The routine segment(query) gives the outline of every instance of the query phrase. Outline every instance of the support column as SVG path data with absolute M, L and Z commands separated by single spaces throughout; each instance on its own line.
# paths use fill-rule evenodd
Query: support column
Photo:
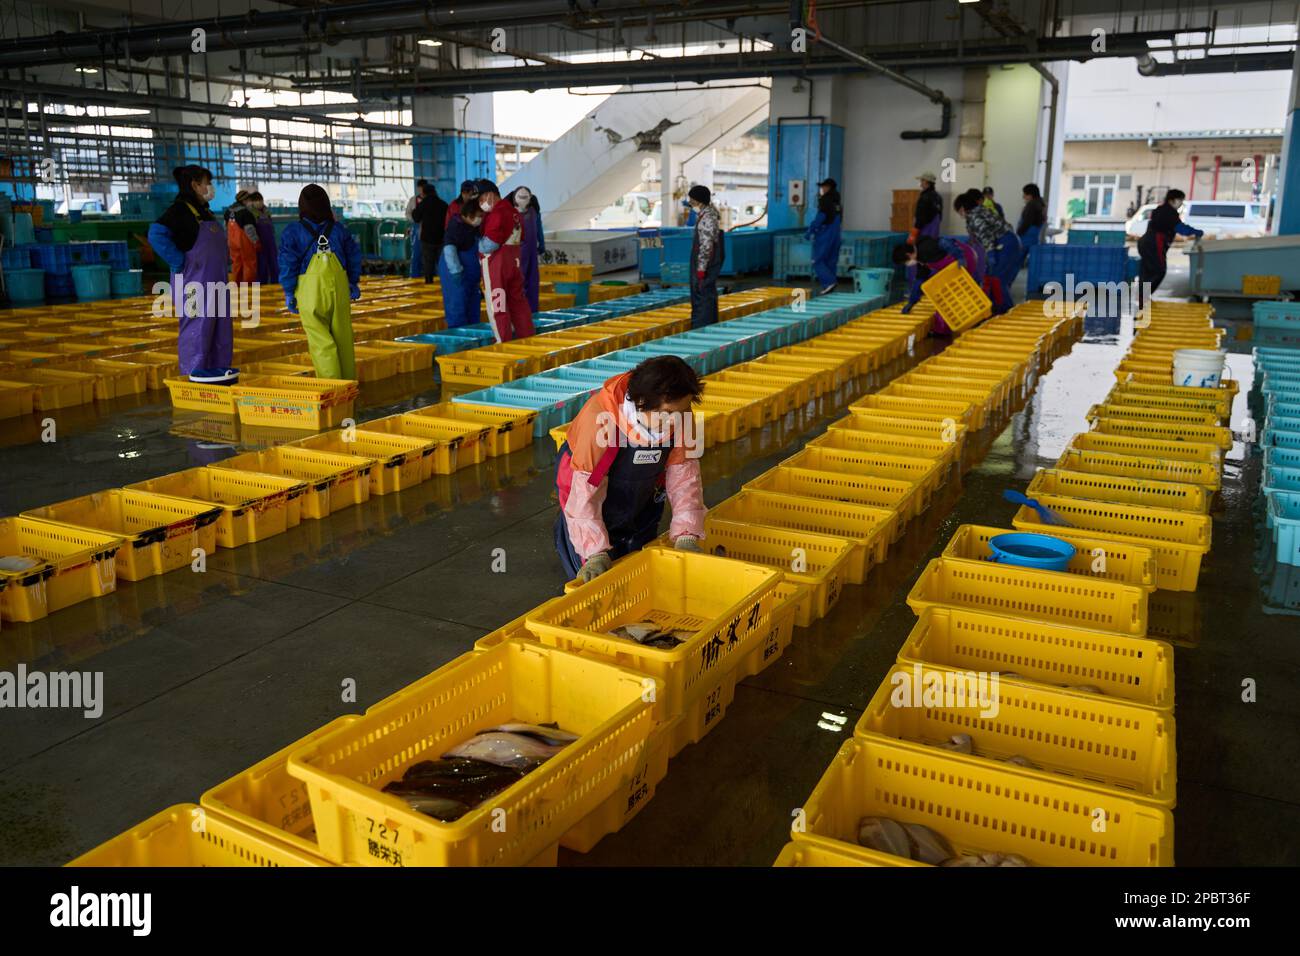
M 413 122 L 415 126 L 440 127 L 444 132 L 433 134 L 424 133 L 412 135 L 413 181 L 423 178 L 434 183 L 440 196 L 448 201 L 459 193 L 459 185 L 463 180 L 481 178 L 496 179 L 495 144 L 493 132 L 494 120 L 491 94 L 475 94 L 468 96 L 443 97 L 417 96 L 413 105 Z
M 1284 138 L 1284 146 L 1278 180 L 1278 205 L 1274 226 L 1275 233 L 1282 235 L 1300 234 L 1300 48 L 1297 49 L 1292 72 L 1292 87 Z
M 818 181 L 829 177 L 837 180 L 847 204 L 854 202 L 843 176 L 843 159 L 847 105 L 847 81 L 839 77 L 795 80 L 782 77 L 773 79 L 770 96 L 769 121 L 768 229 L 804 229 L 815 214 Z M 792 196 L 790 190 L 794 180 L 802 184 L 802 196 Z

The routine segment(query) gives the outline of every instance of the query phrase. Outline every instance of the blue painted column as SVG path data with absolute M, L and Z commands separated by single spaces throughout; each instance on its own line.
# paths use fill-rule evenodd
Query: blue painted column
M 1275 225 L 1276 232 L 1281 235 L 1291 235 L 1300 234 L 1300 48 L 1297 48 L 1292 70 L 1292 87 L 1288 114 L 1284 136 L 1284 145 L 1278 185 L 1278 207 Z
M 817 183 L 826 178 L 833 178 L 843 187 L 843 155 L 844 127 L 816 119 L 793 118 L 781 123 L 774 115 L 769 124 L 769 184 L 768 229 L 804 229 L 815 215 L 818 192 Z M 789 204 L 787 193 L 789 180 L 803 179 L 805 190 L 803 212 Z

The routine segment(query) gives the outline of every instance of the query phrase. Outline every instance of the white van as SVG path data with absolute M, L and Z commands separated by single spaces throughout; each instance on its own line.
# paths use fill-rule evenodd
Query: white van
M 1194 228 L 1203 230 L 1208 238 L 1256 237 L 1266 235 L 1266 204 L 1257 201 L 1239 200 L 1185 200 L 1180 212 L 1183 222 Z M 1126 223 L 1125 231 L 1131 238 L 1140 238 L 1145 234 L 1151 214 L 1158 204 L 1144 204 Z

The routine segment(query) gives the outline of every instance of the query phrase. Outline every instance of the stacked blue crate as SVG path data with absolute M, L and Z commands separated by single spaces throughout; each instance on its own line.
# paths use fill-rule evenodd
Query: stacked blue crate
M 1050 282 L 1060 283 L 1062 287 L 1077 286 L 1083 283 L 1123 283 L 1129 278 L 1130 260 L 1126 246 L 1039 244 L 1030 251 L 1027 287 L 1030 292 L 1039 292 Z

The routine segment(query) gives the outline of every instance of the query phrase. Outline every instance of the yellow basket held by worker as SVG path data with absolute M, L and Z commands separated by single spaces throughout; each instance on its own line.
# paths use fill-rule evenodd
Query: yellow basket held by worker
M 309 488 L 305 482 L 281 476 L 203 467 L 197 467 L 146 481 L 128 485 L 127 489 L 187 500 L 221 508 L 221 513 L 216 523 L 216 540 L 219 547 L 234 548 L 271 537 L 299 524 L 301 520 L 303 497 Z
M 208 813 L 220 819 L 230 821 L 272 843 L 284 844 L 302 854 L 319 859 L 319 865 L 333 865 L 326 862 L 317 843 L 309 796 L 305 783 L 288 773 L 288 760 L 291 753 L 309 746 L 356 721 L 356 715 L 347 715 L 334 720 L 286 746 L 247 769 L 205 792 L 200 799 L 200 805 Z
M 136 581 L 188 566 L 202 553 L 208 556 L 216 550 L 216 524 L 221 510 L 208 504 L 123 489 L 111 489 L 23 512 L 23 517 L 107 533 L 124 539 L 115 556 L 117 576 L 128 581 Z
M 1116 541 L 1086 537 L 1073 529 L 1053 527 L 1050 533 L 1051 537 L 1067 542 L 1076 549 L 1066 569 L 1068 573 L 1107 580 L 1140 588 L 1150 593 L 1157 588 L 1158 566 L 1154 552 L 1148 548 Z M 940 557 L 994 562 L 995 558 L 990 542 L 994 537 L 1015 533 L 1009 529 L 974 525 L 961 525 L 956 529 Z
M 764 636 L 763 619 L 771 613 L 781 573 L 768 567 L 668 549 L 649 548 L 616 561 L 611 570 L 527 615 L 527 628 L 542 644 L 621 664 L 659 680 L 663 720 L 684 716 L 670 753 L 702 738 L 716 725 L 734 694 L 737 664 Z M 694 635 L 672 649 L 649 647 L 611 633 L 617 626 L 649 621 L 663 629 L 689 631 Z
M 1147 592 L 1140 588 L 1078 575 L 981 561 L 946 557 L 930 560 L 907 596 L 907 603 L 918 615 L 925 607 L 940 606 L 966 608 L 1036 620 L 1142 637 L 1147 629 Z
M 356 380 L 311 378 L 290 376 L 273 387 L 265 386 L 258 382 L 231 386 L 241 424 L 295 428 L 317 431 L 342 425 L 345 419 L 352 417 L 355 400 L 360 391 Z
M 289 773 L 306 783 L 321 853 L 333 862 L 383 866 L 523 865 L 551 849 L 565 832 L 625 785 L 636 768 L 658 720 L 654 682 L 642 675 L 606 662 L 526 642 L 509 641 L 493 649 L 469 653 L 351 723 L 289 754 Z M 497 794 L 450 823 L 415 811 L 399 797 L 381 792 L 384 785 L 401 779 L 407 768 L 423 760 L 435 759 L 484 730 L 509 722 L 554 723 L 580 738 Z
M 1202 558 L 1210 550 L 1212 521 L 1209 515 L 1182 511 L 1041 494 L 1036 500 L 1061 516 L 1075 531 L 1105 540 L 1111 538 L 1149 548 L 1157 555 L 1159 588 L 1178 591 L 1195 591 Z M 1035 509 L 1022 505 L 1013 518 L 1013 526 L 1018 530 L 1050 534 L 1054 526 L 1044 525 Z
M 790 530 L 778 527 L 723 520 L 710 515 L 705 520 L 705 539 L 702 546 L 707 553 L 754 565 L 764 565 L 781 571 L 786 580 L 806 585 L 809 589 L 801 596 L 796 615 L 797 626 L 806 627 L 823 617 L 835 606 L 847 581 L 846 567 L 855 543 L 843 537 Z M 659 546 L 672 548 L 671 543 L 661 538 Z
M 1093 695 L 1088 699 L 1023 682 L 1002 682 L 992 673 L 957 673 L 916 663 L 896 666 L 887 673 L 855 727 L 854 737 L 888 740 L 909 750 L 938 752 L 956 763 L 999 766 L 1021 776 L 1069 783 L 1083 790 L 1095 790 L 1100 798 L 1134 799 L 1171 810 L 1176 801 L 1175 725 L 1172 714 Z M 967 754 L 945 748 L 953 735 L 969 736 L 973 753 Z M 1007 762 L 1019 756 L 1024 764 Z
M 999 681 L 1045 686 L 1065 696 L 1092 699 L 1098 690 L 1107 697 L 1171 713 L 1174 705 L 1173 647 L 1149 637 L 1131 637 L 959 608 L 934 606 L 924 609 L 898 654 L 898 663 L 908 665 L 919 662 L 964 673 L 999 671 Z
M 902 824 L 922 824 L 946 839 L 957 855 L 991 853 L 1019 855 L 1032 866 L 1074 866 L 1153 867 L 1173 865 L 1173 819 L 1169 811 L 1131 798 L 1099 795 L 1064 781 L 1030 779 L 993 764 L 976 765 L 955 761 L 941 752 L 910 750 L 882 738 L 846 741 L 803 806 L 802 827 L 791 834 L 797 844 L 824 846 L 882 865 L 926 866 L 857 845 L 860 822 L 865 816 L 891 818 Z
M 375 463 L 373 459 L 287 445 L 240 454 L 205 467 L 278 475 L 303 481 L 308 487 L 302 498 L 302 518 L 321 519 L 334 512 L 369 501 L 371 485 L 369 474 Z
M 206 811 L 194 804 L 178 804 L 160 812 L 147 820 L 71 861 L 68 867 L 315 867 L 332 865 L 322 859 L 248 829 L 236 822 Z
M 1044 494 L 1148 506 L 1203 514 L 1209 512 L 1214 494 L 1200 485 L 1168 481 L 1152 481 L 1055 469 L 1041 469 L 1035 475 L 1025 492 L 1031 497 Z
M 717 519 L 845 538 L 854 545 L 844 570 L 847 583 L 862 584 L 870 569 L 884 561 L 890 544 L 902 534 L 902 521 L 895 510 L 870 506 L 755 490 L 743 490 L 712 508 L 708 514 Z
M 33 566 L 22 570 L 0 570 L 0 615 L 5 621 L 32 622 L 81 601 L 112 593 L 116 588 L 116 554 L 125 542 L 118 535 L 22 517 L 0 518 L 0 554 L 27 557 Z
M 922 290 L 954 333 L 960 333 L 990 317 L 992 313 L 992 302 L 976 282 L 959 264 L 954 261 L 922 283 Z
M 370 459 L 375 462 L 369 473 L 371 495 L 381 496 L 412 488 L 433 475 L 433 457 L 437 447 L 437 441 L 384 432 L 350 428 L 333 430 L 293 442 L 291 446 Z

